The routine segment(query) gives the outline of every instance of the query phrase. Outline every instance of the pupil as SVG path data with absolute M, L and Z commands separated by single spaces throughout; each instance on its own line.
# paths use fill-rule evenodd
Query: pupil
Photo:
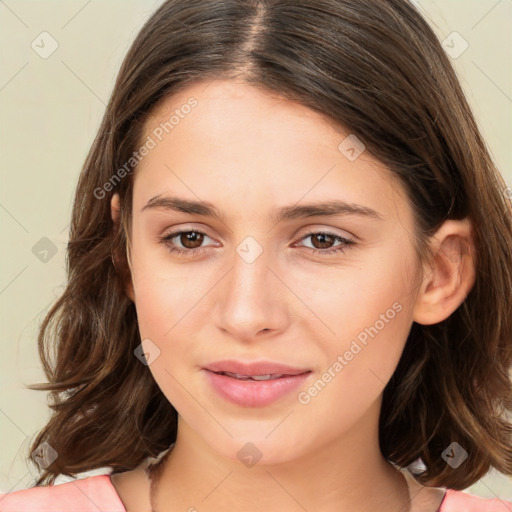
M 181 241 L 184 246 L 188 248 L 196 248 L 196 247 L 201 245 L 202 240 L 202 236 L 200 233 L 196 232 L 187 232 L 182 235 L 182 239 Z M 185 244 L 183 241 L 183 235 L 185 238 Z M 189 246 L 190 243 L 192 243 L 192 247 Z
M 331 240 L 332 243 L 332 236 L 327 234 L 316 234 L 318 235 L 314 235 L 313 240 L 318 239 L 320 239 L 320 245 L 323 246 L 319 248 L 325 248 L 325 246 L 328 246 Z M 327 238 L 327 241 L 324 240 Z

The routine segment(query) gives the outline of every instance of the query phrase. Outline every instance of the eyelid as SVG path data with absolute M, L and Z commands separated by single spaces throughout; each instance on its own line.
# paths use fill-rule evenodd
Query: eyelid
M 355 242 L 355 238 L 350 235 L 341 233 L 337 233 L 336 231 L 328 229 L 323 228 L 313 228 L 299 235 L 298 238 L 299 241 L 304 239 L 310 236 L 321 234 L 323 234 L 342 239 L 351 242 Z
M 304 233 L 302 233 L 302 229 L 300 232 L 302 237 L 309 234 L 315 234 L 321 232 L 329 233 L 335 236 L 338 236 L 355 241 L 359 240 L 359 237 L 346 230 L 339 228 L 315 224 L 317 225 L 309 225 L 304 228 Z
M 176 225 L 163 229 L 162 232 L 161 237 L 165 237 L 171 234 L 176 234 L 186 232 L 184 233 L 193 232 L 197 232 L 205 235 L 213 239 L 216 238 L 209 233 L 211 230 L 208 226 L 202 225 L 197 226 L 185 225 L 178 224 L 180 225 Z

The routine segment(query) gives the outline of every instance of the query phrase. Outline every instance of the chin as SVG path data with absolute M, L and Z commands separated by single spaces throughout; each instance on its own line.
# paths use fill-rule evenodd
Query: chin
M 255 465 L 274 465 L 289 462 L 301 456 L 302 452 L 305 448 L 301 443 L 289 436 L 283 435 L 285 431 L 281 432 L 281 437 L 275 431 L 269 436 L 269 429 L 264 432 L 260 431 L 252 435 L 245 434 L 237 436 L 229 437 L 227 434 L 220 439 L 211 440 L 207 443 L 221 456 L 243 464 L 249 468 Z

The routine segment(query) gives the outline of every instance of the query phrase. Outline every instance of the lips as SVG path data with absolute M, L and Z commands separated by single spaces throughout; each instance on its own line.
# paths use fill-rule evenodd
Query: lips
M 279 378 L 286 376 L 285 374 L 270 374 L 256 375 L 250 376 L 236 373 L 228 372 L 214 372 L 220 375 L 224 375 L 241 380 L 254 380 L 258 381 L 267 380 L 271 380 Z
M 255 376 L 264 376 L 272 378 L 278 378 L 286 376 L 293 376 L 302 374 L 310 371 L 309 369 L 294 367 L 285 364 L 268 361 L 251 362 L 249 363 L 235 360 L 225 360 L 211 363 L 205 366 L 205 369 L 215 373 L 224 374 L 237 378 L 251 378 Z
M 209 384 L 215 392 L 223 398 L 239 406 L 248 407 L 264 407 L 288 395 L 306 382 L 313 375 L 310 370 L 267 361 L 248 363 L 230 360 L 217 362 L 208 365 L 202 369 Z

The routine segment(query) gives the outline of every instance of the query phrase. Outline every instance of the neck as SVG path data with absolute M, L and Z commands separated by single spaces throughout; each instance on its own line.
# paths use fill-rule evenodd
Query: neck
M 248 467 L 239 461 L 221 456 L 200 438 L 180 418 L 176 443 L 163 459 L 152 475 L 152 504 L 154 512 L 240 510 L 251 512 L 265 510 L 269 512 L 296 511 L 334 512 L 360 510 L 391 510 L 395 512 L 408 512 L 410 508 L 410 497 L 406 479 L 392 464 L 385 460 L 379 449 L 377 422 L 365 421 L 364 425 L 358 425 L 343 436 L 323 443 L 300 457 L 280 463 L 263 465 L 258 463 Z

